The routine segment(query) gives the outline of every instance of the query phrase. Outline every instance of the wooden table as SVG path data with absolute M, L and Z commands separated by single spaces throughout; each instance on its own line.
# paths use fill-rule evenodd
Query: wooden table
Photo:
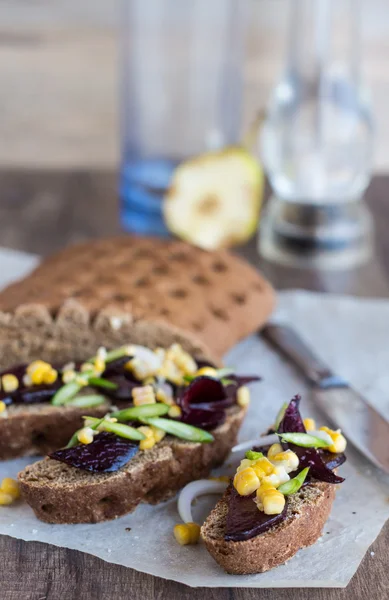
M 178 600 L 211 598 L 215 600 L 249 600 L 253 598 L 267 600 L 288 600 L 292 595 L 294 600 L 384 600 L 389 597 L 389 523 L 370 549 L 374 554 L 367 553 L 358 571 L 346 590 L 317 589 L 293 590 L 193 589 L 179 584 L 139 573 L 130 569 L 108 564 L 95 557 L 79 552 L 33 542 L 25 542 L 4 536 L 0 536 L 0 551 L 2 559 L 0 594 L 1 600 L 80 600 L 165 599 Z M 119 232 L 115 174 L 110 173 L 92 172 L 40 172 L 0 171 L 0 245 L 45 255 L 69 243 Z M 368 191 L 368 202 L 375 219 L 377 236 L 377 256 L 370 265 L 351 272 L 324 274 L 278 268 L 262 262 L 261 267 L 277 288 L 304 287 L 310 289 L 359 295 L 389 297 L 389 177 L 376 177 Z M 253 262 L 260 265 L 253 242 L 241 251 Z

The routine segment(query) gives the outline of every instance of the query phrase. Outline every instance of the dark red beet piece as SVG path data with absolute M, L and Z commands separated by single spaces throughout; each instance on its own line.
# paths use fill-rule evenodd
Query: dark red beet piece
M 248 496 L 240 496 L 231 485 L 228 491 L 228 502 L 229 506 L 226 521 L 226 529 L 224 537 L 226 541 L 244 541 L 263 533 L 278 523 L 284 520 L 286 514 L 288 499 L 286 498 L 285 506 L 283 512 L 277 515 L 267 515 L 259 509 L 254 501 L 255 493 Z
M 13 403 L 18 404 L 29 404 L 49 402 L 55 393 L 63 383 L 58 379 L 53 384 L 47 385 L 45 384 L 26 387 L 23 382 L 23 376 L 25 375 L 27 364 L 19 364 L 12 368 L 7 369 L 0 373 L 0 377 L 6 374 L 12 374 L 17 377 L 19 384 L 18 389 L 13 392 L 9 393 L 2 391 L 0 393 L 0 398 L 7 406 Z
M 66 448 L 56 451 L 50 455 L 50 458 L 63 462 L 71 466 L 91 472 L 114 472 L 118 470 L 133 458 L 138 451 L 139 447 L 136 443 L 118 436 L 112 433 L 104 432 L 100 432 L 90 444 L 80 444 L 71 448 Z
M 299 467 L 303 468 L 310 467 L 309 473 L 311 477 L 321 481 L 333 484 L 343 483 L 344 479 L 336 474 L 328 467 L 318 451 L 314 448 L 304 448 L 291 443 L 282 442 L 283 447 L 286 449 L 288 448 L 295 452 L 299 458 Z M 297 394 L 290 402 L 280 423 L 278 429 L 278 433 L 296 432 L 301 433 L 307 433 L 299 410 L 299 405 L 302 398 Z

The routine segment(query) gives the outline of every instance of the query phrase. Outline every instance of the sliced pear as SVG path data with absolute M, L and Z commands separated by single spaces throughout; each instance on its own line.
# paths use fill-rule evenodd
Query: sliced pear
M 165 197 L 163 206 L 164 218 L 169 229 L 177 236 L 204 249 L 211 250 L 243 243 L 253 235 L 257 227 L 263 192 L 263 173 L 258 163 L 248 151 L 241 147 L 229 147 L 220 151 L 210 152 L 196 157 L 180 164 L 173 175 L 171 185 Z

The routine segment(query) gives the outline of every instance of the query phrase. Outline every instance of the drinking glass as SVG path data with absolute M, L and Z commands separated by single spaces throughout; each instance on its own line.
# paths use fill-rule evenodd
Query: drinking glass
M 120 177 L 121 221 L 125 229 L 140 234 L 168 235 L 162 216 L 161 206 L 175 168 L 181 161 L 205 151 L 237 143 L 240 131 L 242 98 L 242 68 L 246 11 L 246 3 L 238 0 L 122 0 L 121 71 L 121 166 Z

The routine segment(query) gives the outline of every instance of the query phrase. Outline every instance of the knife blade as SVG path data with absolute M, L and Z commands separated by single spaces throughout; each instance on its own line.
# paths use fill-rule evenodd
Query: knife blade
M 294 364 L 311 384 L 314 402 L 327 416 L 335 426 L 341 428 L 346 438 L 372 462 L 389 474 L 389 424 L 367 401 L 363 396 L 351 388 L 346 380 L 338 376 L 318 357 L 313 352 L 294 329 L 289 326 L 278 324 L 269 324 L 261 331 L 262 337 Z

